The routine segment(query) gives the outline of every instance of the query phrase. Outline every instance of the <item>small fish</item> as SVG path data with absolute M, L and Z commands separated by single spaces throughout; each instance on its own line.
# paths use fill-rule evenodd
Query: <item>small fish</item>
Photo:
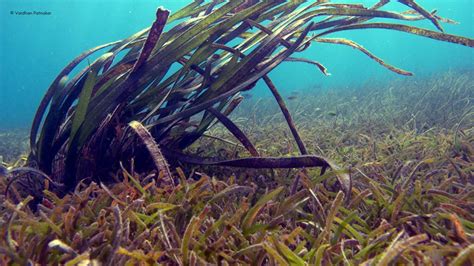
M 315 85 L 314 84 L 312 88 L 316 90 L 318 90 L 322 88 L 322 85 L 318 84 Z
M 286 98 L 289 100 L 293 100 L 297 99 L 297 96 L 295 95 L 291 95 Z
M 242 96 L 246 99 L 250 99 L 254 96 L 250 93 L 243 93 Z
M 336 116 L 337 114 L 337 113 L 333 111 L 330 111 L 326 113 L 330 116 Z

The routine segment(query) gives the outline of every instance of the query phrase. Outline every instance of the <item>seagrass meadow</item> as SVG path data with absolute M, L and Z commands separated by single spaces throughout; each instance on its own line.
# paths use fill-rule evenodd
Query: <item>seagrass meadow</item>
M 418 77 L 380 82 L 371 80 L 356 86 L 340 88 L 320 88 L 315 84 L 290 92 L 279 89 L 271 74 L 281 63 L 310 64 L 316 74 L 329 75 L 330 66 L 302 56 L 312 45 L 348 46 L 396 75 L 410 76 L 414 73 L 388 63 L 355 41 L 330 34 L 375 29 L 402 32 L 456 45 L 474 47 L 474 39 L 444 32 L 443 25 L 458 23 L 435 10 L 430 12 L 413 0 L 395 1 L 399 9 L 389 10 L 395 3 L 383 0 L 367 5 L 334 1 L 288 1 L 198 0 L 173 13 L 160 6 L 150 26 L 125 39 L 98 46 L 82 53 L 66 66 L 51 83 L 38 107 L 28 134 L 23 130 L 1 130 L 0 135 L 0 264 L 23 265 L 471 265 L 474 261 L 474 68 L 460 67 Z M 271 97 L 265 97 L 255 92 L 256 84 L 263 84 Z

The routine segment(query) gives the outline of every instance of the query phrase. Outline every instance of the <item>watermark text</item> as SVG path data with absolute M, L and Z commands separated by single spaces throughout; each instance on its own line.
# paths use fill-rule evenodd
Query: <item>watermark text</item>
M 10 15 L 25 16 L 47 16 L 52 15 L 52 12 L 48 11 L 16 11 L 12 10 L 11 12 L 10 10 Z

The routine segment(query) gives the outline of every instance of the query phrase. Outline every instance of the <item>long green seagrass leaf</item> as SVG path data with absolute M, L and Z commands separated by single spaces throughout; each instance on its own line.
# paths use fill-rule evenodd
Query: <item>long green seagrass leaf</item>
M 287 157 L 251 157 L 219 161 L 212 158 L 203 158 L 196 156 L 188 155 L 177 151 L 173 151 L 162 147 L 162 151 L 165 157 L 192 164 L 225 166 L 251 168 L 257 169 L 274 168 L 279 168 L 286 169 L 290 168 L 313 167 L 331 167 L 328 160 L 320 156 L 312 155 L 306 155 Z
M 89 72 L 83 88 L 82 89 L 72 122 L 72 127 L 70 137 L 70 139 L 74 139 L 76 134 L 83 122 L 86 114 L 91 97 L 94 86 L 96 82 L 98 73 L 102 66 L 105 60 L 113 55 L 113 53 L 106 53 L 100 57 L 93 63 Z
M 205 0 L 195 0 L 190 4 L 186 6 L 170 16 L 168 21 L 170 23 L 176 20 L 188 17 L 194 14 L 195 14 L 197 8 L 198 9 L 199 8 L 204 1 Z
M 150 64 L 154 65 L 158 63 L 162 65 L 168 63 L 177 62 L 180 58 L 188 53 L 198 46 L 219 28 L 210 26 L 226 14 L 237 6 L 238 6 L 240 1 L 234 1 L 225 5 L 206 17 L 197 22 L 197 23 L 182 33 L 177 34 L 176 38 L 159 52 L 159 53 Z M 225 24 L 219 27 L 223 29 L 230 25 Z M 238 22 L 238 20 L 231 22 L 234 24 Z M 178 79 L 181 75 L 177 75 Z M 151 92 L 147 92 L 149 95 Z
M 285 244 L 279 241 L 278 240 L 275 236 L 270 236 L 271 241 L 276 248 L 280 255 L 282 255 L 287 261 L 290 265 L 299 266 L 303 266 L 307 265 L 306 262 L 295 253 Z
M 197 36 L 192 40 L 192 48 L 202 44 L 206 41 L 210 44 L 209 35 L 217 33 L 215 32 L 224 31 L 229 28 L 240 22 L 253 14 L 258 14 L 261 10 L 270 4 L 267 2 L 263 2 L 244 10 L 234 15 L 230 18 L 226 20 L 212 28 L 208 29 L 201 27 L 205 25 L 207 27 L 206 23 L 202 24 L 204 20 L 197 25 L 193 27 L 189 30 L 189 34 L 197 34 L 197 30 L 203 31 Z M 178 78 L 182 77 L 189 69 L 192 64 L 198 64 L 209 57 L 218 48 L 212 48 L 210 45 L 209 48 L 205 47 L 197 53 L 193 54 L 191 58 L 181 70 L 181 73 Z M 182 45 L 184 40 L 180 40 L 179 42 L 173 44 L 173 46 L 177 46 Z M 187 34 L 183 33 L 183 38 L 188 38 Z M 216 36 L 212 38 L 215 39 L 220 36 Z M 218 9 L 215 13 L 222 10 Z M 189 50 L 189 48 L 185 48 L 185 50 Z
M 104 72 L 108 71 L 114 59 L 117 54 L 125 49 L 130 48 L 137 44 L 138 40 L 141 39 L 142 36 L 149 31 L 151 27 L 149 27 L 142 30 L 123 40 L 119 43 L 112 49 L 108 52 L 112 52 L 115 55 L 111 57 L 107 59 L 107 60 L 104 64 Z
M 319 9 L 315 10 L 305 13 L 298 18 L 298 20 L 303 20 L 307 21 L 317 16 L 327 15 L 338 16 L 354 16 L 358 17 L 379 18 L 387 18 L 401 20 L 411 20 L 411 18 L 401 14 L 393 12 L 376 10 L 357 8 L 327 8 L 323 9 Z
M 273 20 L 274 16 L 284 11 L 285 10 L 295 8 L 293 7 L 298 6 L 303 2 L 305 2 L 305 0 L 301 1 L 291 1 L 280 6 L 280 4 L 286 1 L 273 1 L 273 5 L 259 13 L 255 14 L 249 18 L 253 20 L 258 23 L 267 20 Z M 234 30 L 224 34 L 217 42 L 219 44 L 226 44 L 240 36 L 241 37 L 251 26 L 244 22 L 235 29 Z M 252 34 L 254 40 L 258 36 L 263 38 L 264 34 L 256 33 Z M 251 40 L 255 45 L 256 41 L 247 39 L 242 42 L 242 44 L 247 43 Z M 246 45 L 240 46 L 234 47 L 238 49 L 240 47 L 245 47 Z
M 56 78 L 48 89 L 40 104 L 34 117 L 30 134 L 30 146 L 32 150 L 32 154 L 35 155 L 37 148 L 35 144 L 39 126 L 44 115 L 46 109 L 51 100 L 57 92 L 58 85 L 63 77 L 68 75 L 75 67 L 87 57 L 93 53 L 99 50 L 113 45 L 120 42 L 112 42 L 102 45 L 98 46 L 87 51 L 83 53 L 77 57 L 63 69 L 60 73 Z
M 245 40 L 234 48 L 242 53 L 244 53 L 251 49 L 255 46 L 263 42 L 267 35 L 271 35 L 276 32 L 280 34 L 283 30 L 290 31 L 294 30 L 295 26 L 288 27 L 289 24 L 293 23 L 295 18 L 300 14 L 310 7 L 305 7 L 300 9 L 292 11 L 288 15 L 281 17 L 265 26 L 261 25 L 258 28 L 261 30 L 249 35 Z M 256 23 L 262 22 L 265 17 L 264 13 L 255 20 L 255 24 Z M 283 34 L 278 35 L 279 40 L 282 40 Z
M 226 116 L 217 110 L 213 108 L 209 108 L 208 110 L 239 140 L 250 153 L 252 156 L 259 157 L 259 153 L 251 142 L 243 132 Z
M 348 25 L 326 31 L 321 33 L 316 36 L 318 37 L 323 36 L 331 33 L 348 30 L 361 29 L 368 29 L 375 28 L 396 30 L 430 38 L 432 39 L 444 41 L 459 44 L 470 47 L 474 47 L 474 39 L 472 39 L 465 37 L 443 33 L 438 32 L 420 28 L 406 25 L 399 24 L 385 23 L 366 23 L 364 24 Z
M 327 19 L 320 22 L 315 23 L 312 29 L 312 31 L 316 30 L 327 29 L 334 26 L 340 27 L 345 25 L 362 23 L 371 19 L 371 17 L 348 17 L 341 19 L 331 20 L 335 17 L 333 16 Z M 379 2 L 375 4 L 370 8 L 368 9 L 372 10 L 375 10 L 380 8 L 387 4 L 390 0 L 380 0 Z
M 269 75 L 265 75 L 263 78 L 265 83 L 268 87 L 272 93 L 279 106 L 282 113 L 286 120 L 292 134 L 297 144 L 301 154 L 306 155 L 304 154 L 308 154 L 307 150 L 297 130 L 290 113 L 283 99 L 278 91 L 276 87 L 268 76 Z
M 279 1 L 283 3 L 281 5 L 277 5 L 264 13 L 257 19 L 256 20 L 257 22 L 261 22 L 265 20 L 274 20 L 275 16 L 279 15 L 286 12 L 287 11 L 293 12 L 295 8 L 299 7 L 299 6 L 305 2 L 307 2 L 307 0 L 295 0 L 293 1 Z
M 237 86 L 229 85 L 226 86 L 233 88 L 228 90 L 213 98 L 209 99 L 202 103 L 196 104 L 192 107 L 178 113 L 160 119 L 155 122 L 150 124 L 150 127 L 179 119 L 183 117 L 187 117 L 197 113 L 228 97 L 232 96 L 236 93 L 254 83 L 263 76 L 273 69 L 281 62 L 286 58 L 290 56 L 303 41 L 312 25 L 312 22 L 306 29 L 299 37 L 297 41 L 293 44 L 292 48 L 285 50 L 278 60 L 273 61 L 266 66 L 262 70 L 255 74 L 254 74 L 244 82 Z M 261 53 L 253 58 L 260 58 L 260 60 L 265 56 L 265 52 L 257 51 Z M 272 45 L 268 45 L 268 41 L 267 43 L 268 47 L 264 47 L 270 51 L 274 46 Z M 276 36 L 271 39 L 275 42 Z M 248 55 L 246 59 L 249 57 Z M 256 61 L 260 62 L 259 60 Z
M 320 63 L 316 61 L 304 58 L 299 58 L 289 57 L 284 61 L 296 62 L 300 62 L 307 63 L 313 65 L 315 65 L 324 75 L 329 76 L 331 75 L 328 71 L 326 67 Z
M 360 51 L 384 67 L 396 73 L 402 75 L 411 76 L 414 74 L 412 73 L 404 70 L 393 66 L 387 63 L 378 57 L 374 55 L 369 51 L 362 46 L 350 40 L 339 38 L 318 38 L 313 41 L 319 42 L 337 44 L 346 45 L 354 48 Z
M 214 23 L 235 8 L 241 4 L 244 0 L 236 0 L 228 3 L 223 6 L 201 20 L 187 30 L 181 33 L 174 39 L 172 43 L 163 48 L 160 52 L 161 56 L 157 56 L 155 60 L 162 60 L 163 57 L 175 57 L 176 51 L 183 49 L 182 45 L 184 45 L 193 39 L 200 39 L 204 36 L 206 37 L 196 45 L 194 47 L 201 44 L 209 35 L 211 32 L 209 26 Z M 181 57 L 174 59 L 174 62 Z
M 202 36 L 197 37 L 190 42 L 184 49 L 186 51 L 195 47 L 206 41 L 210 42 L 209 41 L 209 37 L 211 33 L 226 29 L 245 19 L 245 18 L 257 13 L 258 14 L 261 10 L 270 4 L 267 2 L 263 2 L 261 3 L 246 9 L 244 11 L 240 12 L 217 26 L 208 30 L 200 35 Z M 217 47 L 204 46 L 191 56 L 191 58 L 180 71 L 178 75 L 172 77 L 176 78 L 175 82 L 175 87 L 178 81 L 188 70 L 192 64 L 198 64 L 204 60 L 205 60 L 217 50 Z M 162 87 L 161 86 L 154 89 L 150 90 L 145 93 L 143 97 L 153 94 Z M 149 117 L 154 114 L 157 110 L 155 107 L 152 112 L 149 113 L 147 117 Z M 215 38 L 219 36 L 213 37 Z
M 397 0 L 401 3 L 408 6 L 419 13 L 420 14 L 424 17 L 429 20 L 442 32 L 444 31 L 438 21 L 431 13 L 427 11 L 414 1 L 412 0 Z
M 267 203 L 274 198 L 279 195 L 284 188 L 285 187 L 279 187 L 274 190 L 261 197 L 253 207 L 248 211 L 246 215 L 242 221 L 242 227 L 245 235 L 246 228 L 247 230 L 254 222 L 258 214 L 260 209 L 262 209 L 265 205 Z
M 232 87 L 236 84 L 240 83 L 242 78 L 243 78 L 259 63 L 274 50 L 279 42 L 280 35 L 284 28 L 280 28 L 279 30 L 274 32 L 272 35 L 265 37 L 265 39 L 254 51 L 243 59 L 237 66 L 230 71 L 224 75 L 220 75 L 218 79 L 214 81 L 210 88 L 206 93 L 202 95 L 201 99 L 207 99 L 210 95 L 219 93 L 222 91 L 226 91 L 226 88 Z
M 169 68 L 171 63 L 176 61 L 203 42 L 211 34 L 210 30 L 205 31 L 205 35 L 202 31 L 208 28 L 210 24 L 214 22 L 226 14 L 240 4 L 243 1 L 239 0 L 240 1 L 233 1 L 225 5 L 203 19 L 194 26 L 180 35 L 180 37 L 165 47 L 157 55 L 150 59 L 150 63 L 144 66 L 142 70 L 145 74 L 136 81 L 125 82 L 118 87 L 110 94 L 103 98 L 101 103 L 94 104 L 98 107 L 92 113 L 93 118 L 87 119 L 90 125 L 89 129 L 82 134 L 80 138 L 80 143 L 86 140 L 89 134 L 94 130 L 93 125 L 97 125 L 105 115 L 100 113 L 107 109 L 108 110 L 113 102 L 120 101 L 120 98 L 127 98 L 131 96 L 124 93 L 132 84 L 135 88 L 134 94 L 139 94 L 141 89 L 149 79 L 161 79 L 165 74 Z M 186 44 L 191 38 L 193 40 Z M 184 45 L 186 47 L 180 47 Z
M 67 139 L 68 133 L 67 136 L 63 133 L 59 138 L 55 136 L 58 125 L 60 125 L 64 119 L 69 119 L 68 111 L 73 103 L 77 100 L 81 89 L 84 85 L 86 79 L 85 77 L 88 70 L 89 72 L 89 66 L 81 71 L 67 84 L 65 88 L 58 92 L 51 102 L 50 110 L 57 110 L 54 112 L 48 112 L 43 125 L 40 136 L 36 145 L 37 147 L 37 158 L 40 163 L 41 168 L 46 172 L 49 172 L 52 160 L 57 151 Z M 70 129 L 64 128 L 70 132 Z
M 262 246 L 265 250 L 269 256 L 269 257 L 273 259 L 271 263 L 271 265 L 275 265 L 288 266 L 290 265 L 275 249 L 266 242 L 264 242 L 263 241 Z

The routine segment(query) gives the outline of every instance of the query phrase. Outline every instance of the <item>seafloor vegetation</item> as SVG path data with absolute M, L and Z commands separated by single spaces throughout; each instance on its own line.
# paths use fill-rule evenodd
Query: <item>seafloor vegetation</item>
M 28 150 L 28 132 L 23 129 L 17 129 L 13 130 L 9 129 L 2 129 L 0 132 L 0 162 L 7 162 L 11 163 L 19 159 L 21 155 L 25 155 Z
M 44 197 L 35 214 L 27 207 L 28 197 L 19 204 L 1 199 L 1 234 L 0 247 L 2 262 L 24 264 L 28 261 L 45 264 L 65 263 L 72 265 L 89 261 L 124 264 L 244 264 L 255 263 L 296 264 L 351 264 L 389 265 L 400 264 L 429 265 L 471 265 L 474 261 L 474 191 L 473 187 L 474 155 L 474 83 L 472 72 L 460 73 L 449 72 L 428 78 L 417 78 L 377 86 L 373 83 L 362 88 L 330 90 L 316 89 L 303 95 L 291 95 L 289 105 L 308 150 L 334 160 L 351 179 L 351 193 L 344 196 L 332 171 L 320 176 L 319 170 L 248 170 L 212 167 L 193 169 L 185 165 L 173 174 L 179 182 L 175 185 L 165 183 L 153 173 L 139 174 L 131 168 L 116 172 L 117 184 L 80 184 L 73 192 L 61 199 L 46 188 Z M 232 118 L 254 142 L 259 152 L 269 156 L 286 156 L 296 154 L 298 150 L 276 105 L 253 96 L 234 112 Z M 195 152 L 232 158 L 247 153 L 223 126 L 215 125 L 200 142 L 191 147 Z M 9 198 L 21 200 L 13 186 Z M 7 179 L 2 179 L 0 186 L 4 191 Z
M 51 84 L 40 103 L 31 127 L 28 164 L 50 176 L 55 190 L 64 193 L 70 192 L 83 178 L 91 178 L 98 182 L 110 182 L 109 173 L 121 169 L 120 162 L 130 169 L 132 157 L 137 159 L 136 169 L 140 172 L 160 168 L 166 179 L 170 179 L 165 160 L 173 166 L 184 162 L 203 165 L 239 166 L 249 168 L 276 168 L 319 167 L 324 170 L 338 168 L 325 158 L 309 154 L 277 88 L 268 75 L 276 67 L 284 61 L 312 64 L 322 74 L 328 75 L 326 68 L 319 62 L 296 56 L 312 45 L 323 43 L 347 46 L 359 51 L 389 70 L 402 75 L 412 75 L 411 72 L 392 66 L 353 41 L 342 38 L 329 38 L 333 33 L 374 28 L 399 31 L 474 48 L 474 39 L 444 33 L 441 23 L 456 23 L 438 15 L 437 11 L 429 12 L 412 0 L 400 0 L 400 5 L 408 9 L 404 12 L 392 12 L 384 10 L 389 1 L 383 0 L 370 7 L 357 4 L 338 4 L 327 1 L 252 1 L 195 1 L 173 14 L 162 8 L 157 8 L 155 21 L 151 26 L 123 40 L 102 45 L 84 52 L 65 67 Z M 264 81 L 277 101 L 298 146 L 299 153 L 287 158 L 263 157 L 249 139 L 228 117 L 242 100 L 238 94 L 252 89 L 259 80 Z M 224 125 L 250 153 L 252 157 L 216 161 L 216 157 L 207 158 L 183 152 L 202 137 L 215 122 Z M 424 20 L 437 31 L 407 25 Z M 347 175 L 338 175 L 344 190 L 348 190 Z
M 108 265 L 125 263 L 193 265 L 200 264 L 332 264 L 449 263 L 460 265 L 473 261 L 472 180 L 472 80 L 468 74 L 447 74 L 442 77 L 394 84 L 386 90 L 370 86 L 358 90 L 314 91 L 300 100 L 297 94 L 282 96 L 268 74 L 285 60 L 311 64 L 322 74 L 329 74 L 320 62 L 294 56 L 314 44 L 327 43 L 354 48 L 389 70 L 402 75 L 413 74 L 386 63 L 352 40 L 326 37 L 332 33 L 375 28 L 399 31 L 474 48 L 474 39 L 444 33 L 441 23 L 456 23 L 424 9 L 413 0 L 398 0 L 408 11 L 392 12 L 384 10 L 388 0 L 382 0 L 370 7 L 357 4 L 336 4 L 329 1 L 259 1 L 255 0 L 209 1 L 198 0 L 173 14 L 159 7 L 152 26 L 123 40 L 99 46 L 81 54 L 63 69 L 49 87 L 39 106 L 31 127 L 29 154 L 13 164 L 0 167 L 1 187 L 4 191 L 1 208 L 2 237 L 0 249 L 2 262 L 52 264 L 103 263 Z M 267 101 L 244 100 L 242 96 L 253 88 L 261 79 L 271 92 L 277 105 L 272 109 Z M 436 31 L 407 25 L 425 19 Z

